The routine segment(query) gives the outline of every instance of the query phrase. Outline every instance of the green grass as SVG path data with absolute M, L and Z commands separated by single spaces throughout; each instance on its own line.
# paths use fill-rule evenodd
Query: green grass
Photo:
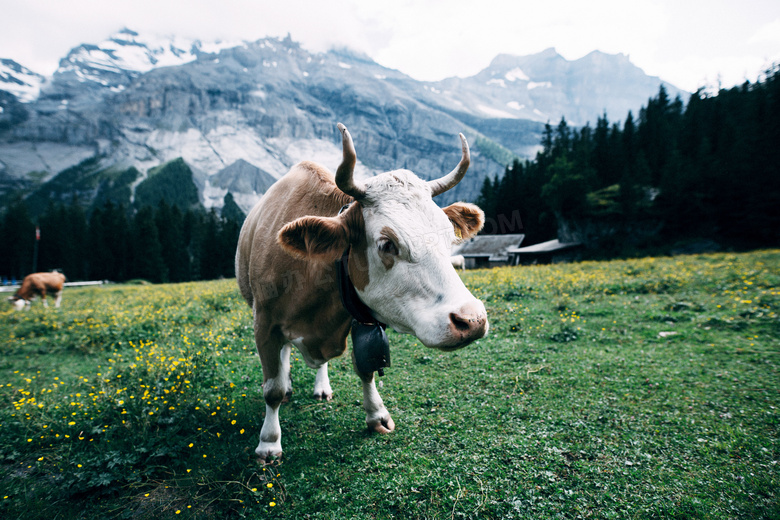
M 310 398 L 315 374 L 293 355 L 294 395 L 281 409 L 284 458 L 264 468 L 253 457 L 264 412 L 259 361 L 254 352 L 250 313 L 231 280 L 171 285 L 71 289 L 65 292 L 62 309 L 34 307 L 27 313 L 0 311 L 0 517 L 9 519 L 100 518 L 622 518 L 778 518 L 780 481 L 780 251 L 742 253 L 483 270 L 463 274 L 467 286 L 486 303 L 491 323 L 490 337 L 451 354 L 426 349 L 412 336 L 390 335 L 393 365 L 381 380 L 380 392 L 396 424 L 396 432 L 380 436 L 366 432 L 359 383 L 347 355 L 330 363 L 334 401 L 321 403 Z

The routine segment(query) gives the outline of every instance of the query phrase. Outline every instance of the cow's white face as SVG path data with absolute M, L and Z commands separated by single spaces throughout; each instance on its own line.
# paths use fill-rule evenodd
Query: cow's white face
M 13 306 L 16 311 L 20 311 L 24 309 L 26 304 L 27 304 L 26 300 L 20 298 L 18 299 L 9 298 L 9 300 Z
M 470 205 L 456 204 L 443 210 L 434 203 L 427 183 L 408 171 L 399 170 L 380 175 L 366 183 L 366 197 L 361 201 L 365 230 L 365 261 L 353 261 L 350 265 L 350 276 L 365 283 L 356 283 L 358 295 L 372 310 L 376 318 L 400 332 L 415 334 L 426 346 L 445 349 L 461 347 L 487 334 L 488 324 L 484 305 L 468 291 L 450 262 L 453 243 L 457 242 L 456 225 L 461 239 L 476 234 L 485 219 L 480 209 Z M 367 267 L 367 279 L 358 271 Z

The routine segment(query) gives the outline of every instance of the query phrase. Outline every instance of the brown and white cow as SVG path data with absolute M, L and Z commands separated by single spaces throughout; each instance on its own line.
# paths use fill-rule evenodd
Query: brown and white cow
M 44 306 L 49 307 L 46 298 L 47 294 L 51 294 L 55 299 L 55 307 L 60 307 L 62 291 L 66 277 L 62 273 L 56 272 L 41 272 L 27 275 L 24 279 L 21 286 L 9 300 L 14 306 L 16 310 L 21 310 L 25 307 L 28 311 L 32 300 L 36 295 L 41 296 Z
M 396 170 L 378 175 L 361 184 L 352 178 L 357 155 L 347 128 L 340 124 L 344 158 L 335 176 L 326 168 L 311 162 L 299 163 L 273 185 L 248 215 L 241 231 L 236 256 L 236 278 L 242 294 L 253 310 L 255 339 L 263 370 L 266 413 L 256 453 L 263 460 L 282 454 L 278 408 L 292 392 L 289 355 L 294 345 L 308 366 L 317 369 L 314 387 L 314 398 L 330 400 L 332 396 L 326 363 L 344 352 L 352 318 L 340 299 L 334 262 L 349 250 L 347 273 L 360 298 L 376 319 L 399 332 L 415 334 L 425 346 L 447 351 L 459 348 L 487 335 L 488 323 L 485 307 L 467 289 L 449 262 L 453 243 L 474 236 L 484 225 L 484 213 L 473 204 L 455 203 L 442 210 L 431 198 L 453 187 L 463 178 L 470 163 L 468 144 L 461 133 L 462 157 L 456 169 L 439 179 L 425 182 L 408 170 Z M 373 372 L 359 372 L 353 351 L 353 364 L 363 384 L 363 402 L 368 428 L 384 434 L 396 428 L 377 390 Z M 344 212 L 338 210 L 353 202 Z

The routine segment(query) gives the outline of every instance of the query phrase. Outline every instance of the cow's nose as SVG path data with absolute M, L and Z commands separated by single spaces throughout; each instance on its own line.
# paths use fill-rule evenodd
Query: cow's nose
M 460 339 L 464 342 L 469 342 L 481 338 L 486 334 L 488 325 L 487 318 L 484 308 L 476 303 L 469 303 L 460 308 L 458 311 L 450 314 L 450 329 L 454 336 Z

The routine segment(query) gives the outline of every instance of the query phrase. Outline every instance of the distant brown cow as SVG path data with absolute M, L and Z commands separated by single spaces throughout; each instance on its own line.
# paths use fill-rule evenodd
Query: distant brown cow
M 65 280 L 65 276 L 61 273 L 57 272 L 43 272 L 41 273 L 34 273 L 25 277 L 20 288 L 16 291 L 15 295 L 9 298 L 16 310 L 21 310 L 26 307 L 28 309 L 33 298 L 38 295 L 42 298 L 44 306 L 49 307 L 46 298 L 47 294 L 51 294 L 55 299 L 55 307 L 60 307 L 62 291 Z

